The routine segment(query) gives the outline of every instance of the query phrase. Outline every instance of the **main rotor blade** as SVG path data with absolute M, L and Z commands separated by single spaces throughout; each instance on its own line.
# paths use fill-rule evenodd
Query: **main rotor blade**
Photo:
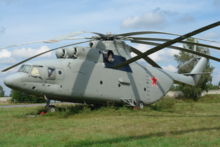
M 179 36 L 183 36 L 183 35 L 172 33 L 165 32 L 153 31 L 141 31 L 137 32 L 132 32 L 119 34 L 115 35 L 117 36 L 122 36 L 126 37 L 129 36 L 138 35 L 153 34 L 162 34 L 166 35 Z M 205 41 L 218 43 L 220 42 L 216 41 L 200 38 L 196 38 L 194 37 L 192 38 Z
M 101 33 L 95 32 L 90 32 L 97 35 L 101 37 L 107 36 L 106 35 Z
M 210 59 L 220 62 L 220 58 L 218 58 L 205 54 L 195 51 L 179 47 L 173 46 L 169 46 L 166 48 L 170 48 L 178 50 L 183 51 L 197 55 L 208 58 L 209 59 Z M 137 43 L 150 45 L 157 46 L 161 45 L 161 44 L 153 42 L 139 41 L 133 41 L 131 42 Z
M 146 56 L 148 56 L 148 55 L 158 51 L 171 45 L 178 42 L 190 37 L 197 34 L 205 31 L 215 27 L 219 25 L 220 25 L 220 21 L 216 22 L 212 24 L 206 26 L 198 29 L 196 30 L 179 37 L 176 38 L 172 40 L 168 41 L 153 48 L 145 52 L 141 55 L 139 55 L 128 60 L 113 67 L 116 68 L 120 68 L 131 63 L 136 61 Z
M 61 48 L 70 46 L 84 43 L 89 42 L 92 40 L 88 40 L 90 41 L 79 42 L 71 44 L 70 44 L 63 46 L 52 49 L 38 54 L 28 58 L 13 65 L 9 67 L 2 70 L 1 72 L 4 72 L 9 70 L 17 66 L 30 60 L 37 57 L 47 53 L 50 52 L 57 50 Z
M 150 58 L 147 56 L 146 55 L 143 59 L 150 64 L 155 67 L 161 68 L 159 65 Z M 137 49 L 133 47 L 131 47 L 132 52 L 133 52 L 138 55 L 141 55 L 143 53 Z
M 193 44 L 194 45 L 206 47 L 214 49 L 220 50 L 220 47 L 210 45 L 199 43 L 187 41 L 179 41 L 182 43 L 189 44 Z M 139 37 L 129 37 L 133 40 L 137 40 L 137 41 L 141 40 L 145 40 L 160 41 L 170 41 L 171 39 L 157 38 L 153 38 Z
M 37 41 L 27 42 L 19 44 L 10 45 L 5 47 L 0 47 L 0 49 L 5 49 L 10 48 L 23 46 L 28 45 L 42 43 L 53 43 L 58 42 L 64 40 L 70 40 L 70 37 L 73 37 L 87 32 L 72 32 L 74 33 L 70 33 L 67 35 L 60 36 L 52 39 L 47 40 L 43 40 Z M 72 38 L 71 40 L 73 40 Z

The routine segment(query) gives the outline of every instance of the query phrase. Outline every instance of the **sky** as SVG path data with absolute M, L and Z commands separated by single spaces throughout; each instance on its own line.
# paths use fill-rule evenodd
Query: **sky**
M 91 32 L 110 33 L 121 33 L 133 31 L 162 31 L 174 33 L 184 34 L 204 26 L 220 20 L 220 0 L 201 0 L 197 1 L 187 0 L 112 0 L 105 1 L 101 0 L 79 0 L 81 1 L 70 0 L 0 0 L 0 69 L 3 69 L 11 65 L 35 54 L 63 45 L 74 42 L 75 41 L 64 41 L 52 44 L 36 44 L 10 48 L 5 48 L 10 45 L 19 44 L 28 42 L 52 39 L 55 37 L 64 35 L 73 32 L 87 31 Z M 150 56 L 153 59 L 165 69 L 176 72 L 177 68 L 176 69 L 177 64 L 174 60 L 173 55 L 178 54 L 178 51 L 168 49 L 164 49 Z M 218 27 L 197 35 L 195 36 L 198 37 L 220 42 L 220 27 Z M 211 65 L 215 67 L 213 74 L 213 83 L 216 84 L 220 81 L 220 62 L 210 61 Z M 8 75 L 14 72 L 18 69 L 16 68 L 8 72 L 4 73 L 0 73 L 0 85 L 3 86 L 8 95 L 11 91 L 3 85 L 3 79 Z M 55 58 L 54 52 L 51 52 L 34 60 L 43 60 Z M 152 46 L 130 44 L 142 51 L 145 51 Z M 210 54 L 216 57 L 220 57 L 220 51 L 213 50 Z M 208 44 L 220 46 L 220 43 L 208 42 Z M 180 44 L 176 44 L 177 46 L 181 46 Z M 166 36 L 158 36 L 161 37 L 168 37 Z

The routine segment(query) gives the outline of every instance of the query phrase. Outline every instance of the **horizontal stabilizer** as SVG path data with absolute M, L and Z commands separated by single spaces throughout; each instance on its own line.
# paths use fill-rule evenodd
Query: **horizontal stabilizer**
M 211 74 L 211 72 L 201 72 L 199 73 L 183 73 L 184 75 L 191 76 L 198 75 Z

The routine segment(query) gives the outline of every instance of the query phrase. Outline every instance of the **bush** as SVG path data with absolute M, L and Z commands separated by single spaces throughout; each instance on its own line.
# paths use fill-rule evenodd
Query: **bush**
M 4 91 L 2 86 L 0 84 L 0 97 L 4 97 Z
M 12 102 L 19 103 L 40 103 L 45 102 L 45 99 L 42 97 L 40 97 L 32 95 L 29 94 L 21 91 L 13 90 L 12 91 L 11 95 L 12 97 Z

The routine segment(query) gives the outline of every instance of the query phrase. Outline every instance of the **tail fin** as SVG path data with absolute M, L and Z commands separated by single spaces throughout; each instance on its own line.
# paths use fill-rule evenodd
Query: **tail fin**
M 203 57 L 202 57 L 195 66 L 190 73 L 190 75 L 192 75 L 195 85 L 197 85 L 199 80 L 200 80 L 201 76 L 201 74 L 204 70 L 205 69 L 208 62 L 208 59 Z
M 180 74 L 167 71 L 163 71 L 165 72 L 173 79 L 175 83 L 183 83 L 185 84 L 194 86 L 198 84 L 198 82 L 200 79 L 202 74 L 207 74 L 207 72 L 203 72 L 206 67 L 207 63 L 208 63 L 208 59 L 203 57 L 199 59 L 199 60 L 190 73 Z

